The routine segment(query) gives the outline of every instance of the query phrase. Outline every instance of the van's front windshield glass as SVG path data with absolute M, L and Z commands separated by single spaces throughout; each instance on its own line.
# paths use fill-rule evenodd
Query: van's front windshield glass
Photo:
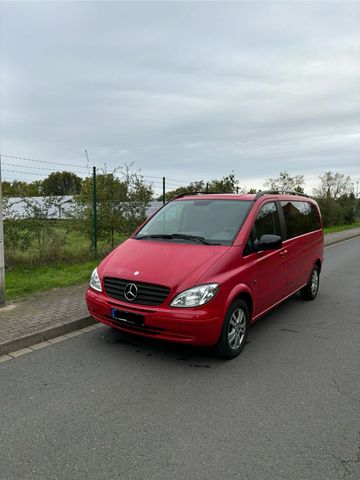
M 170 203 L 164 207 L 153 217 L 149 221 L 137 234 L 134 238 L 139 239 L 164 240 L 169 241 L 199 243 L 214 245 L 230 245 L 233 241 L 248 213 L 252 202 L 247 200 L 229 200 L 199 199 L 197 200 L 177 200 Z

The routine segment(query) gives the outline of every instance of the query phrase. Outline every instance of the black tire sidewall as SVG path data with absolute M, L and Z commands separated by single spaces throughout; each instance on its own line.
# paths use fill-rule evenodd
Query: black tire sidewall
M 239 355 L 243 349 L 245 345 L 248 334 L 250 322 L 250 313 L 249 308 L 246 302 L 241 299 L 237 299 L 232 303 L 227 312 L 225 316 L 220 336 L 215 348 L 217 353 L 220 357 L 230 359 L 235 357 Z M 232 349 L 229 344 L 228 339 L 228 331 L 230 319 L 233 313 L 237 308 L 242 308 L 245 314 L 246 318 L 246 331 L 243 339 L 238 349 Z
M 317 296 L 320 284 L 320 273 L 318 265 L 314 265 L 314 266 L 311 272 L 308 284 L 300 291 L 302 298 L 306 300 L 314 300 Z M 318 276 L 318 282 L 317 289 L 315 294 L 312 293 L 311 289 L 312 277 L 313 273 L 316 269 Z

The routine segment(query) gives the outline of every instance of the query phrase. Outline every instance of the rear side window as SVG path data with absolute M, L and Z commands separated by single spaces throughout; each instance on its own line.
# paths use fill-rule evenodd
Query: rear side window
M 321 228 L 318 213 L 315 206 L 307 202 L 295 201 L 282 201 L 281 204 L 284 215 L 287 233 L 287 238 L 292 238 Z
M 313 231 L 321 229 L 321 225 L 320 220 L 319 213 L 315 205 L 309 203 L 306 205 L 309 205 L 311 210 L 309 216 L 310 227 L 310 231 Z

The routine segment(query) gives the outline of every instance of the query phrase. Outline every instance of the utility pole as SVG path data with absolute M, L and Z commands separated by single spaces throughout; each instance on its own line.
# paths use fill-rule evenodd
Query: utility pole
M 165 203 L 166 198 L 165 193 L 165 189 L 166 191 L 165 184 L 165 177 L 163 177 L 163 206 Z
M 1 165 L 1 154 L 0 156 L 0 305 L 4 305 L 5 301 L 5 273 L 4 250 L 4 241 L 3 220 L 3 209 L 2 188 Z
M 96 180 L 96 168 L 94 165 L 93 170 L 93 240 L 94 252 L 96 256 L 97 254 L 97 201 Z
M 92 197 L 93 215 L 93 237 L 92 248 L 93 246 L 95 257 L 97 254 L 97 198 L 96 177 L 96 168 L 94 165 L 93 170 L 93 193 Z M 86 148 L 85 150 L 85 154 L 87 161 L 87 167 L 89 167 L 89 158 L 88 153 Z

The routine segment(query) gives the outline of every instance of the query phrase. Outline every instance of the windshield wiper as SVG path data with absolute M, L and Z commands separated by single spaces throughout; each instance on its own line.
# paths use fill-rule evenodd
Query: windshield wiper
M 200 243 L 210 245 L 210 244 L 205 238 L 205 237 L 187 234 L 179 233 L 175 233 L 171 235 L 173 236 L 171 237 L 176 238 L 187 239 L 197 241 Z
M 205 239 L 205 237 L 187 234 L 179 233 L 175 233 L 173 234 L 153 234 L 137 236 L 133 237 L 136 239 L 153 239 L 151 238 L 167 239 L 171 240 L 172 239 L 182 239 L 196 241 L 199 243 L 209 245 L 218 245 L 221 243 L 209 242 Z
M 172 239 L 173 237 L 173 235 L 167 234 L 150 234 L 146 235 L 136 236 L 133 238 L 138 239 L 146 239 L 157 238 Z

